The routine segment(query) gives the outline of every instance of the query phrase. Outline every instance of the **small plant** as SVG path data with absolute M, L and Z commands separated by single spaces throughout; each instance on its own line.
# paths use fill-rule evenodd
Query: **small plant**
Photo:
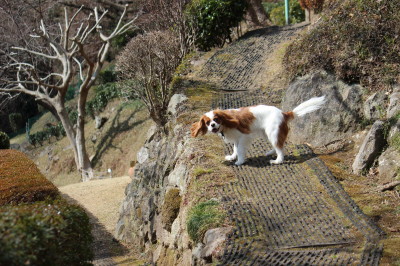
M 219 208 L 219 202 L 212 200 L 207 201 L 199 203 L 191 209 L 188 216 L 187 227 L 188 233 L 190 237 L 194 242 L 201 242 L 207 230 L 218 227 L 222 225 L 225 218 L 225 215 L 221 213 L 221 211 Z
M 1 131 L 0 132 L 0 149 L 9 149 L 10 147 L 10 142 L 9 138 L 7 134 Z
M 213 172 L 213 170 L 212 169 L 196 168 L 193 171 L 193 175 L 197 177 L 204 174 L 208 174 Z

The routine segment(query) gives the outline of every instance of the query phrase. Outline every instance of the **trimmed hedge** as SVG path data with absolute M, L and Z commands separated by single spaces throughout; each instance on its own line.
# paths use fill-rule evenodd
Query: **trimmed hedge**
M 42 175 L 33 162 L 21 152 L 14 150 L 0 150 L 0 265 L 90 265 L 93 255 L 91 248 L 92 238 L 89 218 L 83 208 L 70 204 L 60 197 L 58 189 Z
M 91 247 L 92 237 L 90 233 L 90 225 L 88 216 L 81 207 L 75 205 L 71 205 L 62 200 L 58 200 L 52 203 L 43 202 L 15 207 L 15 206 L 0 207 L 0 265 L 90 265 L 90 262 L 93 258 Z
M 0 205 L 8 205 L 10 204 L 15 205 L 21 203 L 30 203 L 47 199 L 47 198 L 54 199 L 59 195 L 58 189 L 42 175 L 34 163 L 25 155 L 23 153 L 16 150 L 0 150 Z

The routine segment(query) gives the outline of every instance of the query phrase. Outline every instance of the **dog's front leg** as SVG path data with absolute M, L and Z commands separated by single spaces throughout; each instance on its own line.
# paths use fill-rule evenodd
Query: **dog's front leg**
M 230 161 L 235 160 L 237 157 L 237 143 L 235 140 L 233 148 L 233 153 L 230 155 L 225 156 L 225 160 Z
M 248 140 L 247 138 L 242 138 L 240 139 L 239 140 L 237 150 L 237 156 L 238 158 L 235 164 L 236 165 L 238 166 L 243 164 L 245 161 L 246 157 L 245 157 L 246 155 Z

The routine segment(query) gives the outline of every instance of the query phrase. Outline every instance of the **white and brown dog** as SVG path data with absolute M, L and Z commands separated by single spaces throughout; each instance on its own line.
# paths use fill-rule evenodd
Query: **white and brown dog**
M 224 137 L 226 142 L 234 145 L 232 154 L 225 157 L 225 159 L 231 161 L 237 159 L 236 165 L 244 164 L 247 147 L 256 136 L 267 136 L 273 148 L 271 151 L 267 152 L 266 156 L 277 154 L 276 160 L 270 160 L 270 164 L 278 164 L 283 162 L 284 158 L 283 147 L 289 131 L 288 122 L 296 117 L 300 117 L 311 112 L 320 109 L 325 102 L 325 96 L 310 99 L 299 105 L 291 111 L 284 112 L 274 106 L 260 105 L 236 109 L 220 110 L 219 109 L 211 111 L 203 115 L 198 122 L 194 123 L 191 128 L 191 135 L 195 137 L 206 134 L 207 132 L 218 133 Z

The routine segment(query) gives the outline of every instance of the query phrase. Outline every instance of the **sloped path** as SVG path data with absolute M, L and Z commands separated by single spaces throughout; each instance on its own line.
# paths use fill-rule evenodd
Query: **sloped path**
M 383 234 L 381 230 L 366 217 L 345 192 L 321 160 L 305 145 L 287 145 L 285 163 L 278 165 L 269 165 L 265 152 L 271 149 L 267 140 L 257 139 L 249 149 L 247 162 L 241 166 L 232 166 L 238 180 L 224 187 L 221 192 L 224 204 L 235 227 L 229 238 L 221 264 L 226 265 L 378 265 L 382 250 L 378 243 Z M 202 71 L 203 76 L 214 81 L 221 90 L 232 92 L 223 93 L 213 104 L 213 108 L 234 108 L 262 103 L 269 104 L 278 97 L 273 91 L 260 92 L 257 77 L 262 74 L 258 71 L 268 53 L 273 53 L 273 45 L 293 36 L 298 28 L 281 29 L 275 28 L 271 30 L 260 30 L 247 36 L 229 47 L 216 53 L 205 65 Z M 226 153 L 231 152 L 231 147 L 226 145 Z M 243 58 L 252 58 L 246 62 L 243 66 Z
M 126 187 L 132 180 L 129 176 L 119 177 L 88 181 L 60 187 L 58 188 L 65 198 L 84 207 L 88 214 L 92 225 L 92 234 L 94 238 L 93 248 L 94 256 L 93 265 L 103 266 L 120 265 L 141 265 L 142 262 L 136 260 L 138 254 L 131 254 L 132 247 L 128 248 L 114 238 L 115 225 L 118 220 L 119 210 L 125 195 L 124 191 Z

